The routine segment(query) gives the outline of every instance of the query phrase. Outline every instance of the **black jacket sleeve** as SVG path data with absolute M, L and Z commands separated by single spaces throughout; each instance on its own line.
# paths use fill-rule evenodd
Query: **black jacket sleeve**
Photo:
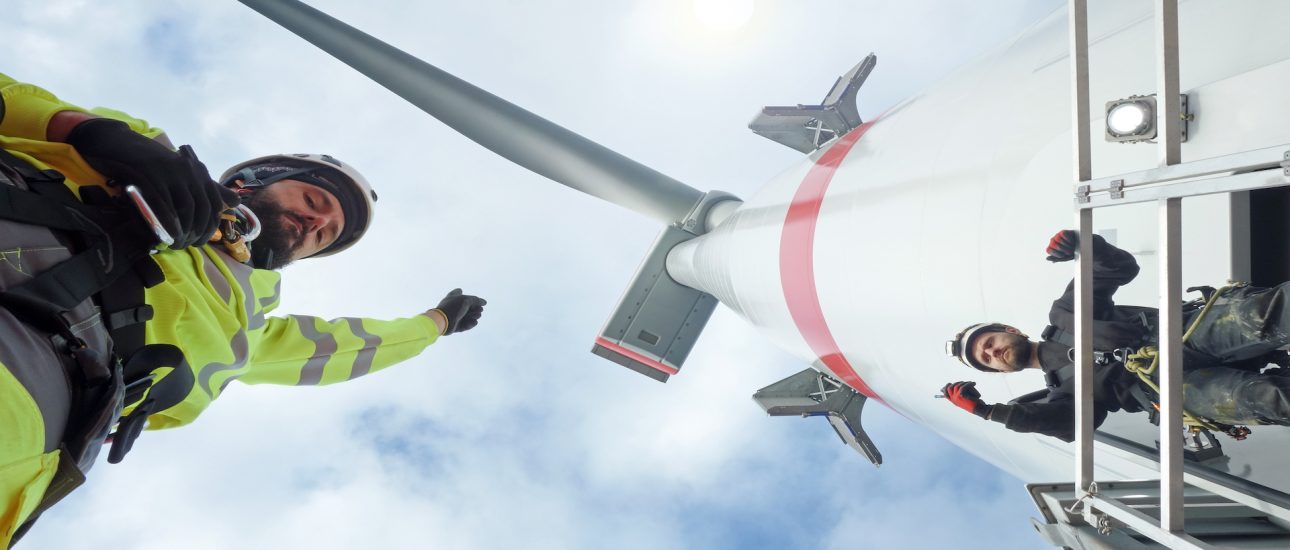
M 994 404 L 989 415 L 991 420 L 1001 423 L 1010 430 L 1023 433 L 1039 433 L 1057 438 L 1067 442 L 1073 442 L 1075 429 L 1075 401 L 1067 394 L 1060 394 L 1050 401 L 1042 403 Z M 1094 427 L 1100 426 L 1107 417 L 1108 411 L 1101 407 L 1096 407 L 1094 413 Z
M 1094 318 L 1105 319 L 1112 314 L 1114 306 L 1112 298 L 1116 290 L 1134 280 L 1140 269 L 1133 255 L 1108 243 L 1101 235 L 1093 234 L 1093 284 Z M 1071 280 L 1060 298 L 1054 302 L 1052 309 L 1074 313 L 1075 280 Z

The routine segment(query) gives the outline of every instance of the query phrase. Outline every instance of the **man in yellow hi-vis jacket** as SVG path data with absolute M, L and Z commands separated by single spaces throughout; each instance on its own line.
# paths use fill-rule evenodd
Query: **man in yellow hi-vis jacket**
M 327 155 L 272 155 L 240 163 L 215 183 L 189 147 L 175 150 L 161 130 L 118 111 L 77 108 L 43 89 L 0 75 L 0 368 L 0 548 L 9 545 L 22 526 L 79 484 L 105 442 L 111 441 L 110 462 L 120 460 L 142 428 L 163 429 L 191 423 L 234 380 L 253 384 L 320 385 L 353 379 L 416 356 L 439 337 L 475 327 L 485 300 L 453 290 L 436 308 L 407 318 L 384 320 L 357 318 L 321 319 L 305 315 L 268 316 L 279 304 L 280 267 L 293 260 L 336 253 L 356 243 L 370 224 L 376 194 L 356 170 Z M 257 218 L 261 234 L 239 253 L 231 242 Z

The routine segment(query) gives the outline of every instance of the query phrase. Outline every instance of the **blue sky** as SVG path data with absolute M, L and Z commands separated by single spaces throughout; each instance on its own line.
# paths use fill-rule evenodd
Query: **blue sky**
M 281 313 L 398 317 L 423 311 L 457 285 L 489 299 L 488 313 L 477 330 L 443 340 L 412 361 L 350 383 L 314 389 L 234 385 L 194 426 L 145 435 L 125 464 L 96 466 L 89 486 L 45 517 L 21 548 L 609 548 L 897 548 L 964 544 L 1002 548 L 1046 548 L 1028 524 L 1035 512 L 1020 483 L 879 405 L 867 409 L 864 422 L 887 461 L 879 470 L 842 445 L 822 419 L 767 418 L 749 397 L 755 390 L 804 368 L 727 310 L 719 309 L 680 375 L 661 385 L 589 354 L 590 343 L 660 227 L 648 220 L 550 183 L 485 151 L 235 2 L 80 2 L 21 0 L 0 24 L 8 43 L 0 71 L 47 88 L 75 103 L 116 107 L 166 128 L 176 143 L 191 143 L 213 171 L 255 154 L 303 151 L 329 152 L 363 169 L 383 197 L 370 237 L 350 253 L 287 268 Z M 1063 4 L 1057 0 L 963 2 L 757 1 L 750 21 L 737 31 L 715 31 L 697 20 L 690 0 L 634 2 L 319 2 L 312 4 L 438 66 L 697 188 L 751 195 L 770 176 L 802 159 L 800 154 L 752 134 L 745 126 L 761 106 L 817 102 L 838 76 L 872 50 L 880 59 L 860 98 L 861 113 L 871 116 L 932 84 Z

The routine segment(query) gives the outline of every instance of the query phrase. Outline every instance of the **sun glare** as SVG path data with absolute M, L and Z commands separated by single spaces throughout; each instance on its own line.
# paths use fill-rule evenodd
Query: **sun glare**
M 721 32 L 730 32 L 737 31 L 748 23 L 753 15 L 754 7 L 754 0 L 694 0 L 694 13 L 699 22 L 710 30 Z

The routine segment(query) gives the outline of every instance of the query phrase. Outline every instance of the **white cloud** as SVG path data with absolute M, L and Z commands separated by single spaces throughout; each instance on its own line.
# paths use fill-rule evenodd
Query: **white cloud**
M 144 435 L 125 464 L 97 466 L 89 485 L 44 518 L 20 548 L 537 548 L 896 547 L 949 541 L 952 533 L 1008 533 L 1014 547 L 1037 542 L 1019 509 L 1027 508 L 1021 485 L 880 406 L 866 412 L 866 424 L 889 463 L 878 471 L 841 444 L 822 420 L 766 417 L 749 398 L 753 391 L 803 368 L 725 310 L 717 313 L 681 374 L 664 386 L 590 355 L 590 343 L 659 227 L 644 218 L 555 185 L 499 159 L 234 2 L 108 3 L 25 0 L 9 8 L 0 28 L 10 53 L 1 70 L 86 105 L 109 105 L 146 118 L 197 149 L 214 172 L 246 156 L 285 151 L 328 151 L 366 171 L 383 198 L 369 239 L 344 256 L 296 265 L 285 272 L 283 312 L 399 317 L 427 309 L 455 285 L 488 298 L 487 314 L 477 331 L 445 339 L 413 361 L 350 383 L 323 388 L 233 387 L 192 427 Z M 872 49 L 881 59 L 861 98 L 863 112 L 874 113 L 930 84 L 969 57 L 1008 38 L 1026 21 L 1003 15 L 1015 11 L 1035 17 L 1056 2 L 1001 2 L 987 10 L 976 4 L 849 2 L 759 2 L 748 35 L 693 51 L 681 40 L 654 49 L 669 20 L 637 17 L 678 3 L 641 3 L 634 9 L 599 2 L 355 3 L 320 1 L 311 3 L 475 83 L 694 186 L 746 194 L 801 155 L 752 135 L 744 126 L 761 105 L 815 101 L 839 75 Z M 996 516 L 970 516 L 953 500 L 962 464 L 969 464 Z M 164 53 L 142 35 L 159 21 L 172 21 L 189 34 Z M 942 527 L 930 531 L 920 512 L 934 509 Z M 168 70 L 175 59 L 192 59 L 192 70 Z

